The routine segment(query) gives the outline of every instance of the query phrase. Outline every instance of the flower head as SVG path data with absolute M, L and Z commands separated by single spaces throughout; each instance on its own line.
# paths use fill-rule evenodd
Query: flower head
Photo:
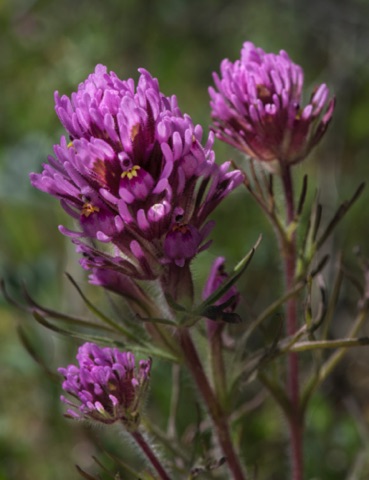
M 115 348 L 101 348 L 91 343 L 86 343 L 78 349 L 77 359 L 80 366 L 70 365 L 66 368 L 59 368 L 58 371 L 64 376 L 63 389 L 76 399 L 76 404 L 62 396 L 60 400 L 74 408 L 67 410 L 67 416 L 79 419 L 89 419 L 108 424 L 121 420 L 129 430 L 137 427 L 139 422 L 139 407 L 148 386 L 151 366 L 151 360 L 141 360 L 137 369 L 134 355 L 129 352 L 121 352 Z
M 58 198 L 66 212 L 76 220 L 79 228 L 76 232 L 60 226 L 61 232 L 73 238 L 83 256 L 82 263 L 84 267 L 110 268 L 138 279 L 156 279 L 171 265 L 179 267 L 187 265 L 197 253 L 209 245 L 207 238 L 212 226 L 206 218 L 225 196 L 243 181 L 242 173 L 238 171 L 229 172 L 230 163 L 217 166 L 212 148 L 213 134 L 202 144 L 202 127 L 194 125 L 190 117 L 179 110 L 175 96 L 167 97 L 160 92 L 158 81 L 142 68 L 137 86 L 132 79 L 121 81 L 114 72 L 108 73 L 106 67 L 98 65 L 95 70 L 71 97 L 55 95 L 56 112 L 69 135 L 69 141 L 63 136 L 60 143 L 54 147 L 54 157 L 50 156 L 41 174 L 31 173 L 31 182 L 37 188 Z M 92 247 L 88 240 L 94 240 L 98 247 Z M 109 243 L 109 249 L 103 249 L 102 243 Z
M 312 148 L 317 144 L 325 132 L 333 114 L 334 106 L 334 99 L 328 100 L 329 90 L 323 83 L 314 90 L 307 105 L 302 106 L 303 70 L 299 65 L 293 63 L 286 52 L 282 50 L 279 54 L 265 53 L 261 48 L 257 48 L 250 42 L 245 42 L 241 54 L 241 59 L 233 63 L 226 59 L 221 63 L 221 75 L 214 74 L 215 89 L 211 87 L 209 89 L 214 127 L 217 136 L 222 140 L 232 145 L 253 158 L 266 162 L 278 161 L 287 164 L 294 164 L 304 159 Z

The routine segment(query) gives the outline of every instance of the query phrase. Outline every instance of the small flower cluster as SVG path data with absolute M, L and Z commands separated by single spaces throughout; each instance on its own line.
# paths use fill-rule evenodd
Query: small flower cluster
M 151 367 L 151 360 L 141 360 L 137 369 L 134 355 L 129 352 L 121 352 L 114 348 L 101 348 L 92 343 L 86 343 L 78 349 L 77 359 L 79 366 L 70 365 L 66 368 L 58 368 L 59 373 L 65 377 L 62 387 L 65 391 L 77 399 L 78 403 L 73 403 L 62 395 L 61 400 L 74 408 L 67 411 L 67 416 L 78 419 L 89 419 L 108 424 L 121 420 L 128 429 L 135 429 L 139 422 L 139 408 L 147 388 L 149 380 Z
M 282 51 L 278 54 L 266 53 L 260 48 L 256 48 L 251 42 L 245 42 L 241 54 L 241 59 L 233 63 L 226 59 L 221 63 L 221 77 L 214 73 L 214 81 L 218 91 L 211 87 L 209 89 L 211 100 L 212 116 L 217 137 L 235 147 L 253 158 L 269 163 L 275 161 L 290 165 L 302 161 L 322 137 L 332 117 L 334 109 L 334 99 L 328 101 L 329 91 L 326 85 L 322 84 L 314 90 L 306 107 L 302 106 L 303 71 L 301 67 L 293 63 L 286 52 Z
M 57 115 L 68 132 L 70 141 L 63 137 L 60 144 L 54 147 L 55 157 L 50 157 L 41 174 L 31 174 L 31 182 L 37 188 L 58 198 L 66 212 L 77 220 L 81 230 L 76 232 L 60 226 L 61 232 L 73 238 L 78 250 L 83 256 L 81 263 L 86 268 L 111 269 L 134 278 L 150 280 L 160 277 L 169 263 L 181 267 L 187 265 L 198 252 L 208 247 L 210 242 L 206 240 L 213 226 L 213 222 L 208 222 L 207 217 L 223 198 L 243 181 L 243 175 L 238 171 L 229 172 L 230 162 L 217 166 L 212 148 L 213 134 L 209 135 L 204 147 L 201 142 L 203 133 L 200 125 L 194 125 L 190 117 L 181 113 L 175 96 L 167 97 L 160 92 L 158 81 L 142 68 L 136 87 L 132 79 L 121 81 L 114 72 L 108 73 L 106 67 L 98 65 L 95 70 L 71 97 L 55 95 Z M 94 248 L 82 241 L 83 237 L 108 244 L 114 248 L 103 252 L 102 247 Z

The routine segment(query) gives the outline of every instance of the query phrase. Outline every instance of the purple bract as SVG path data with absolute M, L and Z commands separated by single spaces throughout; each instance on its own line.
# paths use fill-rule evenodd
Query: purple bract
M 225 265 L 225 257 L 217 257 L 213 263 L 206 283 L 203 290 L 202 295 L 203 300 L 205 300 L 217 290 L 229 277 L 225 270 L 224 263 Z M 221 305 L 229 300 L 234 296 L 234 300 L 231 305 L 228 306 L 225 311 L 234 311 L 239 302 L 239 293 L 236 287 L 233 285 L 214 305 Z
M 256 48 L 251 42 L 245 42 L 241 54 L 241 59 L 233 63 L 226 59 L 221 63 L 221 76 L 213 74 L 216 90 L 210 86 L 209 91 L 211 99 L 212 117 L 214 121 L 214 129 L 218 138 L 232 145 L 252 158 L 267 162 L 278 161 L 283 164 L 294 164 L 304 159 L 309 152 L 319 141 L 326 130 L 334 111 L 334 99 L 328 100 L 329 91 L 326 85 L 322 84 L 314 89 L 307 106 L 302 106 L 303 72 L 301 67 L 293 63 L 286 52 L 282 51 L 278 54 L 266 53 L 260 48 Z
M 54 147 L 55 156 L 49 158 L 41 174 L 31 173 L 31 182 L 35 187 L 60 199 L 61 205 L 79 224 L 79 231 L 75 232 L 60 226 L 61 232 L 72 238 L 83 257 L 81 262 L 85 268 L 103 268 L 140 279 L 154 279 L 163 275 L 170 266 L 183 267 L 200 251 L 211 243 L 206 239 L 212 227 L 212 222 L 207 221 L 208 216 L 224 197 L 243 181 L 243 177 L 240 171 L 229 171 L 230 162 L 217 166 L 212 148 L 213 136 L 211 132 L 204 147 L 202 143 L 202 127 L 194 125 L 190 117 L 179 110 L 175 96 L 167 97 L 160 92 L 158 81 L 142 68 L 137 86 L 132 79 L 121 81 L 114 72 L 108 73 L 106 67 L 98 65 L 95 70 L 71 97 L 55 95 L 57 113 L 69 136 L 69 141 L 63 136 L 60 144 Z M 104 250 L 101 242 L 110 244 Z M 90 243 L 86 239 L 99 242 Z
M 225 257 L 217 257 L 213 263 L 206 283 L 203 290 L 202 295 L 203 300 L 205 300 L 217 290 L 229 277 L 224 268 L 225 261 Z M 236 287 L 233 285 L 222 297 L 215 302 L 215 305 L 220 305 L 230 301 L 230 304 L 224 308 L 223 312 L 234 312 L 240 300 L 240 295 Z M 210 337 L 218 330 L 222 329 L 225 324 L 221 322 L 208 319 L 207 324 L 208 333 Z
M 139 407 L 147 388 L 150 376 L 151 360 L 141 360 L 137 369 L 134 355 L 129 352 L 121 352 L 115 348 L 101 348 L 91 343 L 86 343 L 78 349 L 77 359 L 79 366 L 70 365 L 66 368 L 58 368 L 59 373 L 64 376 L 63 389 L 69 394 L 76 398 L 76 404 L 62 396 L 61 400 L 74 408 L 67 411 L 67 416 L 78 419 L 89 419 L 108 424 L 121 420 L 128 428 L 133 429 L 137 427 L 139 420 Z

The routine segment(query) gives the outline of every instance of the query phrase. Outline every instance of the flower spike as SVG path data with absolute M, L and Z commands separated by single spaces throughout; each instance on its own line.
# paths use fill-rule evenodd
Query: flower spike
M 187 268 L 194 256 L 210 244 L 206 239 L 210 232 L 208 216 L 223 199 L 244 180 L 241 171 L 229 171 L 230 164 L 218 166 L 212 149 L 214 134 L 212 132 L 202 144 L 203 128 L 194 124 L 189 116 L 180 112 L 175 95 L 168 97 L 160 92 L 158 80 L 142 69 L 136 86 L 133 80 L 120 80 L 114 72 L 108 72 L 105 66 L 99 65 L 71 97 L 55 94 L 56 112 L 70 139 L 62 137 L 60 144 L 54 147 L 54 157 L 50 156 L 41 173 L 31 173 L 31 182 L 37 188 L 59 199 L 64 210 L 77 221 L 76 232 L 60 226 L 60 231 L 73 239 L 83 256 L 81 262 L 86 269 L 112 269 L 120 274 L 144 280 L 168 277 L 170 268 Z
M 138 428 L 140 406 L 147 390 L 151 367 L 151 359 L 140 361 L 137 368 L 134 355 L 129 352 L 121 352 L 115 348 L 102 348 L 92 343 L 86 343 L 78 349 L 77 359 L 79 366 L 71 365 L 65 368 L 58 368 L 59 373 L 64 376 L 63 389 L 77 400 L 73 402 L 62 396 L 61 400 L 72 408 L 67 410 L 67 417 L 78 419 L 88 419 L 107 424 L 122 421 L 128 430 L 133 431 Z
M 323 83 L 314 90 L 307 105 L 302 105 L 303 69 L 291 60 L 286 52 L 282 50 L 279 54 L 267 53 L 250 42 L 245 42 L 241 54 L 241 59 L 233 63 L 226 59 L 221 63 L 221 75 L 214 73 L 215 88 L 210 87 L 209 92 L 211 99 L 212 117 L 214 121 L 214 129 L 218 138 L 230 144 L 252 158 L 260 160 L 271 169 L 275 168 L 277 161 L 284 165 L 290 165 L 302 161 L 323 136 L 333 115 L 335 98 L 328 99 L 330 90 Z

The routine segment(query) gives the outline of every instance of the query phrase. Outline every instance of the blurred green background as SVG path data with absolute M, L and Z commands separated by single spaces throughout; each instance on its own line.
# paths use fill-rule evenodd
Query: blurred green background
M 304 67 L 307 93 L 319 82 L 326 82 L 337 97 L 337 107 L 333 122 L 322 144 L 305 163 L 294 168 L 297 178 L 309 172 L 311 194 L 318 187 L 327 216 L 369 175 L 369 3 L 365 0 L 159 0 L 0 0 L 0 274 L 15 297 L 20 298 L 22 282 L 40 303 L 77 313 L 85 311 L 81 301 L 66 281 L 63 272 L 68 271 L 80 282 L 86 281 L 72 247 L 58 232 L 57 225 L 68 222 L 55 199 L 30 188 L 28 177 L 29 171 L 38 171 L 63 132 L 54 111 L 53 92 L 71 93 L 100 62 L 123 78 L 137 78 L 137 68 L 144 67 L 159 79 L 162 91 L 168 95 L 176 93 L 182 111 L 189 113 L 196 123 L 210 124 L 208 89 L 223 57 L 236 60 L 244 40 L 250 40 L 268 51 L 287 50 L 292 59 Z M 74 425 L 63 418 L 59 400 L 60 386 L 36 364 L 23 347 L 16 334 L 17 324 L 24 325 L 53 373 L 75 356 L 77 344 L 37 328 L 26 314 L 11 307 L 0 297 L 0 480 L 61 480 L 79 478 L 74 466 L 76 462 L 90 472 L 98 471 L 90 456 L 99 454 L 100 431 Z M 359 354 L 350 354 L 313 402 L 307 417 L 306 462 L 308 480 L 325 480 L 369 478 L 362 455 L 368 442 L 369 396 L 368 356 L 361 349 Z M 214 216 L 218 222 L 212 247 L 195 262 L 194 273 L 200 289 L 210 264 L 218 254 L 226 255 L 231 266 L 249 249 L 261 232 L 264 236 L 263 243 L 240 286 L 246 302 L 256 311 L 279 294 L 281 281 L 276 247 L 270 226 L 242 187 L 225 201 Z M 280 413 L 268 400 L 247 422 L 242 434 L 250 465 L 259 462 L 260 479 L 283 480 L 288 474 L 283 433 L 285 426 Z M 327 247 L 334 259 L 340 246 L 345 248 L 345 262 L 354 263 L 353 248 L 358 245 L 369 255 L 368 191 L 367 190 Z M 166 417 L 169 401 L 165 386 L 170 384 L 170 369 L 159 361 L 155 371 L 152 392 L 159 420 Z M 354 309 L 356 298 L 348 287 L 341 302 L 337 329 L 340 333 Z M 216 149 L 218 161 L 240 158 L 236 152 L 218 143 Z M 121 438 L 117 441 L 107 440 L 110 451 L 127 456 L 131 455 Z M 363 476 L 348 477 L 356 462 L 363 462 Z M 192 390 L 189 386 L 185 405 L 196 405 Z M 333 266 L 325 276 L 329 288 Z M 91 295 L 98 295 L 91 286 Z

